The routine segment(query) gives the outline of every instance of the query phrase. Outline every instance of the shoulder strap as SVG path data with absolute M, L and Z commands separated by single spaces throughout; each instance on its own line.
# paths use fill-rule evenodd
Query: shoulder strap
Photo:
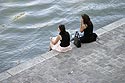
M 76 31 L 75 36 L 76 37 L 80 38 L 80 36 L 78 32 L 79 31 Z

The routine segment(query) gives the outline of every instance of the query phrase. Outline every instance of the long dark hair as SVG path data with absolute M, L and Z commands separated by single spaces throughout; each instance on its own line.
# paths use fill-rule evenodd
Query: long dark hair
M 85 14 L 81 15 L 81 16 L 83 20 L 83 23 L 89 25 L 93 24 L 92 23 L 89 16 L 86 14 Z
M 66 32 L 65 27 L 66 26 L 61 24 L 59 25 L 60 33 L 60 34 L 64 34 Z

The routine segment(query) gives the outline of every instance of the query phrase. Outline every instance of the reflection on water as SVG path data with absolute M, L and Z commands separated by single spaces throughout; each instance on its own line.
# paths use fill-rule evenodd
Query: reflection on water
M 106 25 L 119 19 L 125 17 L 125 0 L 42 0 L 44 1 L 38 0 L 0 0 L 1 5 L 0 6 L 0 72 L 2 72 L 21 63 L 40 55 L 48 51 L 49 39 L 50 36 L 55 36 L 57 33 L 57 28 L 59 24 L 65 24 L 67 28 L 71 35 L 77 30 L 79 30 L 80 19 L 80 15 L 84 13 L 87 13 L 91 18 L 94 24 L 94 30 L 95 30 Z

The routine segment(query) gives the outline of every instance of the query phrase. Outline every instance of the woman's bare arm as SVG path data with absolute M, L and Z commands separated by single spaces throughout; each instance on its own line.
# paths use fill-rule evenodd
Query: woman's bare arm
M 57 44 L 57 42 L 61 39 L 59 34 L 56 38 L 56 40 L 54 41 L 51 40 L 52 44 L 55 44 L 53 45 Z
M 83 30 L 86 29 L 87 25 L 86 26 L 83 22 L 83 19 L 81 19 L 80 29 L 80 33 L 81 32 L 85 31 Z
M 84 25 L 83 23 L 80 27 L 80 32 L 81 32 L 85 31 L 83 30 L 86 29 L 85 23 Z

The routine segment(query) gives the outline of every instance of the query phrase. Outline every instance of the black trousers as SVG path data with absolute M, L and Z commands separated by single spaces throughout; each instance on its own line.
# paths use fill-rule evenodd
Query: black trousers
M 88 37 L 83 36 L 81 37 L 80 38 L 81 43 L 89 43 L 90 42 L 90 38 Z
M 82 43 L 89 43 L 95 41 L 96 41 L 97 35 L 98 34 L 94 33 L 93 34 L 86 36 L 84 36 L 80 37 L 81 44 Z

